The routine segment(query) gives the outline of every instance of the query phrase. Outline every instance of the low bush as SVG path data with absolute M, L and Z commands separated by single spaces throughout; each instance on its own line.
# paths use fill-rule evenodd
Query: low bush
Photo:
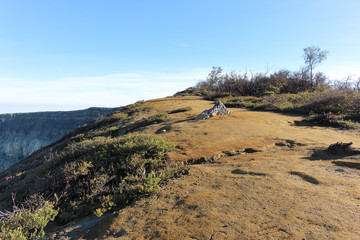
M 160 113 L 155 115 L 154 115 L 148 118 L 147 121 L 148 125 L 156 123 L 158 123 L 166 121 L 169 119 L 169 115 L 166 113 Z
M 300 113 L 309 115 L 309 119 L 305 120 L 319 125 L 337 127 L 351 129 L 358 128 L 359 124 L 356 122 L 360 120 L 360 93 L 352 91 L 345 91 L 322 89 L 317 89 L 319 90 L 302 92 L 295 94 L 284 94 L 268 95 L 260 97 L 250 96 L 229 97 L 221 98 L 221 99 L 227 107 L 244 107 L 259 110 Z
M 360 128 L 360 126 L 357 122 L 345 119 L 345 115 L 341 114 L 334 114 L 330 112 L 331 113 L 323 113 L 317 114 L 313 113 L 303 121 L 308 122 L 316 125 L 325 126 L 348 129 L 356 129 Z
M 334 126 L 349 128 L 357 128 L 360 120 L 360 102 L 359 81 L 354 84 L 348 82 L 342 83 L 337 81 L 332 85 L 328 84 L 324 74 L 318 72 L 314 77 L 314 82 L 310 81 L 309 76 L 306 71 L 292 72 L 285 70 L 281 70 L 270 75 L 259 73 L 222 73 L 221 67 L 214 67 L 206 80 L 200 82 L 196 85 L 195 90 L 203 92 L 206 100 L 222 100 L 227 107 L 244 107 L 259 110 L 263 110 L 300 113 L 305 114 L 311 114 L 317 118 L 322 115 L 322 123 Z M 331 113 L 331 119 L 327 116 Z
M 92 132 L 93 129 L 97 129 L 95 135 L 102 136 L 104 136 L 108 134 L 111 134 L 111 130 L 109 126 L 109 125 L 113 125 L 117 123 L 119 123 L 126 120 L 129 116 L 129 114 L 124 112 L 118 111 L 110 115 L 101 117 L 98 119 L 77 129 L 73 134 L 72 140 L 75 141 L 79 141 L 90 136 L 87 135 L 91 135 L 95 133 Z M 102 128 L 107 128 L 107 131 L 103 131 L 106 130 Z
M 129 115 L 131 115 L 135 113 L 148 112 L 149 112 L 155 107 L 153 106 L 146 106 L 144 107 L 134 108 L 129 111 Z
M 80 128 L 62 140 L 64 142 L 50 150 L 45 154 L 37 159 L 40 164 L 5 179 L 7 184 L 4 190 L 10 192 L 17 188 L 17 202 L 23 203 L 19 206 L 25 206 L 30 195 L 35 194 L 48 197 L 35 207 L 28 208 L 24 207 L 18 208 L 14 204 L 14 213 L 0 215 L 1 221 L 0 239 L 35 239 L 42 238 L 44 234 L 43 229 L 49 221 L 54 219 L 62 224 L 86 215 L 93 214 L 100 216 L 115 207 L 123 207 L 139 197 L 156 192 L 159 186 L 169 179 L 185 172 L 187 166 L 178 166 L 167 161 L 166 154 L 176 147 L 161 136 L 131 133 L 139 128 L 169 120 L 169 114 L 164 112 L 136 121 L 140 116 L 129 118 L 132 114 L 152 111 L 152 106 L 140 106 L 145 102 L 138 102 Z
M 57 206 L 60 207 L 58 220 L 63 223 L 93 213 L 99 216 L 116 206 L 127 204 L 141 195 L 153 192 L 165 181 L 170 177 L 183 170 L 183 168 L 172 165 L 166 161 L 166 153 L 170 151 L 174 150 L 174 146 L 162 137 L 150 135 L 132 134 L 128 134 L 123 136 L 114 138 L 108 137 L 95 137 L 91 139 L 86 139 L 80 142 L 73 142 L 60 154 L 54 159 L 58 166 L 56 170 L 48 173 L 46 182 L 48 182 L 46 194 L 49 194 L 55 191 L 62 199 Z
M 4 213 L 1 214 L 0 231 L 0 239 L 12 239 L 16 240 L 37 239 L 42 239 L 45 235 L 44 228 L 50 220 L 52 222 L 58 213 L 58 211 L 54 209 L 53 203 L 44 200 L 44 198 L 40 195 L 32 195 L 24 202 L 19 206 L 14 203 L 13 211 Z
M 122 108 L 122 110 L 127 111 L 133 110 L 135 108 L 140 106 L 146 102 L 143 100 L 139 100 L 141 101 L 137 101 L 136 103 L 128 105 Z

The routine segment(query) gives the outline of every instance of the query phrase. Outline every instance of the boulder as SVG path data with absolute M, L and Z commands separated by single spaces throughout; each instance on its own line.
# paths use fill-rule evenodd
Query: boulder
M 195 118 L 196 120 L 205 119 L 206 119 L 213 116 L 220 115 L 227 115 L 231 114 L 231 113 L 219 99 L 215 104 L 214 107 L 204 111 Z

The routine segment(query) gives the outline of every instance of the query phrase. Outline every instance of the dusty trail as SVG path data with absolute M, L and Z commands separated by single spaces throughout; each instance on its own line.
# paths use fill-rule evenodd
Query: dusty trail
M 360 239 L 360 156 L 354 156 L 336 159 L 310 159 L 311 151 L 314 147 L 324 147 L 336 142 L 354 142 L 353 147 L 360 147 L 360 133 L 355 131 L 346 131 L 328 128 L 304 126 L 295 126 L 294 121 L 301 120 L 301 117 L 267 112 L 258 112 L 241 109 L 230 109 L 234 114 L 227 116 L 218 116 L 205 120 L 196 121 L 190 120 L 203 110 L 211 107 L 213 103 L 193 97 L 155 100 L 146 104 L 154 105 L 157 112 L 191 106 L 193 111 L 171 114 L 170 122 L 148 127 L 142 131 L 153 133 L 165 125 L 170 129 L 162 134 L 179 146 L 178 150 L 169 156 L 172 161 L 188 160 L 197 161 L 202 158 L 216 160 L 212 163 L 190 165 L 189 174 L 173 180 L 161 189 L 157 195 L 141 200 L 115 214 L 108 215 L 92 229 L 82 235 L 81 239 Z M 336 166 L 335 162 L 344 162 L 343 166 Z

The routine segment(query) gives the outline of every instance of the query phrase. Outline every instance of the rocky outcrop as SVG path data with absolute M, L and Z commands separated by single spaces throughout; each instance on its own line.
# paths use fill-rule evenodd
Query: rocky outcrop
M 206 119 L 213 116 L 220 115 L 227 115 L 231 114 L 231 113 L 219 99 L 215 104 L 214 107 L 204 111 L 195 118 L 196 120 L 205 119 Z
M 90 122 L 102 116 L 110 114 L 118 108 L 90 108 L 83 110 L 75 111 L 53 112 L 20 113 L 12 114 L 0 114 L 0 171 L 3 171 L 13 164 L 25 158 L 35 151 L 58 140 L 78 127 Z

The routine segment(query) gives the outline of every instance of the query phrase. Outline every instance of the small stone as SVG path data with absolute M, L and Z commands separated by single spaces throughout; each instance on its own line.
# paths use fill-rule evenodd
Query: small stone
M 231 114 L 231 113 L 219 99 L 215 104 L 214 107 L 204 111 L 195 118 L 195 120 L 199 120 L 199 119 L 203 120 L 213 116 L 220 115 L 227 115 Z

